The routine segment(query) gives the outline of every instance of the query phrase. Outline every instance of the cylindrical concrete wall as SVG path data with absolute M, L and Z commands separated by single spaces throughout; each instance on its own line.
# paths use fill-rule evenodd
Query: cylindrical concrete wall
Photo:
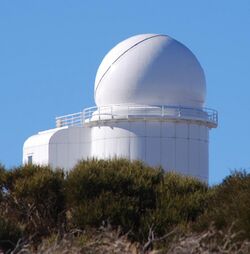
M 208 180 L 208 127 L 203 125 L 186 122 L 154 121 L 136 121 L 124 122 L 111 122 L 107 125 L 97 126 L 93 126 L 91 132 L 92 145 L 91 150 L 91 156 L 101 159 L 106 159 L 116 157 L 121 157 L 133 160 L 139 159 L 152 166 L 161 166 L 167 171 L 173 170 L 182 174 L 193 176 L 207 182 Z

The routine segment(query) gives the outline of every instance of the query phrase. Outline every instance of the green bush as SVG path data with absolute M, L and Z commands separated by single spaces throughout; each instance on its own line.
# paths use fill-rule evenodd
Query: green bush
M 4 213 L 6 209 L 6 202 L 5 204 L 7 192 L 6 187 L 7 172 L 4 167 L 4 166 L 0 164 L 0 250 L 6 251 L 14 248 L 14 247 L 21 235 L 21 230 L 17 223 L 12 222 L 12 221 L 7 218 Z
M 14 248 L 17 242 L 21 236 L 22 234 L 20 227 L 16 224 L 7 219 L 0 216 L 0 250 L 4 251 L 5 252 Z
M 41 171 L 48 171 L 52 170 L 48 167 L 46 166 L 33 165 L 31 164 L 27 164 L 23 166 L 16 167 L 12 169 L 7 172 L 6 185 L 7 189 L 11 191 L 13 191 L 15 188 L 17 181 L 21 179 L 28 179 L 32 177 L 35 174 Z
M 9 205 L 9 217 L 13 220 L 18 221 L 24 225 L 26 233 L 35 233 L 39 232 L 39 235 L 45 235 L 52 231 L 63 222 L 65 215 L 64 181 L 64 173 L 60 170 L 53 171 L 50 167 L 45 167 L 33 165 L 25 165 L 9 172 L 7 176 L 7 184 L 8 192 L 7 201 Z
M 4 189 L 6 181 L 6 171 L 3 165 L 0 164 L 0 202 L 2 201 L 4 194 Z
M 199 216 L 203 213 L 207 206 L 208 198 L 208 186 L 196 179 L 179 175 L 175 173 L 165 173 L 164 179 L 160 185 L 157 190 L 157 205 L 156 209 L 152 212 L 146 220 L 145 226 L 149 224 L 154 225 L 155 233 L 159 236 L 164 235 L 175 227 L 179 226 L 183 228 L 187 227 L 189 223 L 196 221 Z
M 240 237 L 250 239 L 250 174 L 248 174 L 244 171 L 236 171 L 232 173 L 232 174 L 225 178 L 221 184 L 210 189 L 211 194 L 210 196 L 209 205 L 205 212 L 201 217 L 199 221 L 198 226 L 202 229 L 207 228 L 209 223 L 214 222 L 216 228 L 222 230 L 227 230 L 233 223 L 235 232 L 243 231 Z
M 161 235 L 167 232 L 175 226 L 179 224 L 186 224 L 196 220 L 199 215 L 202 214 L 207 206 L 207 197 L 208 187 L 197 180 L 172 173 L 164 174 L 162 170 L 151 168 L 138 161 L 133 162 L 123 159 L 117 159 L 108 161 L 100 160 L 82 161 L 69 173 L 66 186 L 68 205 L 71 209 L 72 215 L 72 222 L 75 227 L 98 226 L 107 220 L 114 226 L 121 226 L 125 232 L 131 230 L 137 240 L 145 241 L 150 227 L 154 225 L 155 234 Z
M 9 171 L 0 166 L 0 240 L 16 242 L 19 236 L 26 237 L 36 234 L 40 237 L 49 235 L 62 229 L 67 230 L 74 228 L 98 227 L 108 223 L 115 227 L 121 227 L 123 232 L 130 232 L 129 236 L 136 240 L 143 242 L 147 240 L 149 228 L 153 228 L 155 237 L 160 237 L 177 227 L 182 230 L 207 231 L 213 221 L 216 228 L 226 232 L 234 222 L 234 232 L 245 231 L 239 236 L 243 239 L 250 238 L 250 175 L 245 172 L 234 172 L 219 185 L 210 188 L 205 184 L 193 178 L 183 176 L 173 173 L 165 173 L 159 168 L 152 168 L 139 161 L 131 162 L 125 159 L 115 159 L 113 160 L 95 160 L 81 161 L 70 171 L 66 174 L 61 170 L 53 170 L 49 167 L 45 167 L 33 165 L 25 165 Z
M 116 159 L 107 161 L 103 160 L 98 160 L 82 161 L 69 173 L 67 181 L 66 189 L 68 204 L 72 209 L 72 216 L 74 226 L 84 227 L 88 225 L 93 226 L 101 225 L 104 221 L 108 221 L 115 226 L 121 226 L 124 231 L 133 230 L 137 232 L 140 226 L 140 222 L 143 216 L 156 208 L 157 198 L 157 187 L 163 179 L 163 172 L 159 169 L 153 169 L 138 161 L 133 162 L 123 159 Z

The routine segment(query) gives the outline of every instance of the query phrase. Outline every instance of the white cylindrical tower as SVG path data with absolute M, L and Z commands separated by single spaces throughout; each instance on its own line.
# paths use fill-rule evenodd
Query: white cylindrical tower
M 166 170 L 173 170 L 183 174 L 196 177 L 204 181 L 208 181 L 208 149 L 209 139 L 208 135 L 209 129 L 217 127 L 217 112 L 213 110 L 204 108 L 206 89 L 205 76 L 202 68 L 195 56 L 189 49 L 179 42 L 165 35 L 151 34 L 145 34 L 132 37 L 118 44 L 105 56 L 97 72 L 94 88 L 96 107 L 85 110 L 85 124 L 91 127 L 91 156 L 99 158 L 125 157 L 131 160 L 140 159 L 153 166 L 161 166 Z

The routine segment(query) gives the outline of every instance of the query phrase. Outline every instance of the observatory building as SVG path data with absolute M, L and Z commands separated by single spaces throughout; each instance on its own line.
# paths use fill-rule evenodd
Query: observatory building
M 157 34 L 142 34 L 126 39 L 110 50 L 101 63 L 96 75 L 94 90 L 94 95 L 96 106 L 85 109 L 81 112 L 56 118 L 56 128 L 40 132 L 26 140 L 23 149 L 23 163 L 32 163 L 70 169 L 76 164 L 78 160 L 90 158 L 106 159 L 113 158 L 126 158 L 130 160 L 141 160 L 152 166 L 161 166 L 167 171 L 175 171 L 198 178 L 203 181 L 208 181 L 209 129 L 217 127 L 218 117 L 216 110 L 204 108 L 206 93 L 206 83 L 203 69 L 192 52 L 182 44 L 169 36 Z

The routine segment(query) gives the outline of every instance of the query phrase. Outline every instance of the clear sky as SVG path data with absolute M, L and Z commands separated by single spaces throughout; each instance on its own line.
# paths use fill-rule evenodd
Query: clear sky
M 120 41 L 135 34 L 146 33 L 156 33 L 167 34 L 183 43 L 192 50 L 199 60 L 205 71 L 207 83 L 207 106 L 219 110 L 219 127 L 210 132 L 210 184 L 219 183 L 231 170 L 243 168 L 250 172 L 250 0 L 244 0 L 177 0 L 173 1 L 165 0 L 104 0 L 0 0 L 0 120 L 1 124 L 0 141 L 0 161 L 8 168 L 21 164 L 23 143 L 27 137 L 40 131 L 55 127 L 54 117 L 80 111 L 86 107 L 94 106 L 93 93 L 93 88 L 96 71 L 102 59 L 107 52 Z

